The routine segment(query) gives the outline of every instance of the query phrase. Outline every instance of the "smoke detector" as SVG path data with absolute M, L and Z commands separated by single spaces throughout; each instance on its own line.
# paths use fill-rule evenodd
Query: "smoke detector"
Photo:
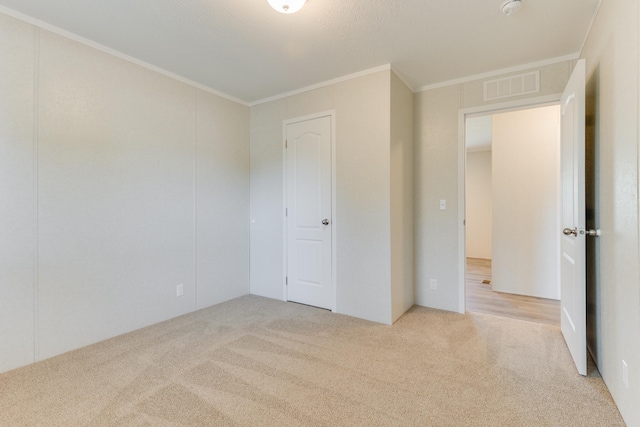
M 507 16 L 511 15 L 511 14 L 522 6 L 523 2 L 522 0 L 506 0 L 501 4 L 500 8 L 503 13 Z

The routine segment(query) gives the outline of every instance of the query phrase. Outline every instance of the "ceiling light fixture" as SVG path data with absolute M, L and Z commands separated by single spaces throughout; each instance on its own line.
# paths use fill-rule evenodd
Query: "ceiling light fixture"
M 500 8 L 503 13 L 507 16 L 511 15 L 511 14 L 522 6 L 523 2 L 522 0 L 506 0 L 501 4 Z
M 301 9 L 307 0 L 267 0 L 271 7 L 277 11 L 283 13 L 289 14 L 294 13 Z

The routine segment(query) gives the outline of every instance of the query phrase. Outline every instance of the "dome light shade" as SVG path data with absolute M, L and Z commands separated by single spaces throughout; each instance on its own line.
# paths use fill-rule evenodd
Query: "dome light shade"
M 283 13 L 289 14 L 294 13 L 301 9 L 307 0 L 267 0 L 271 7 L 277 11 Z
M 512 14 L 515 11 L 519 9 L 522 5 L 522 0 L 505 0 L 501 5 L 501 9 L 504 14 L 508 16 Z

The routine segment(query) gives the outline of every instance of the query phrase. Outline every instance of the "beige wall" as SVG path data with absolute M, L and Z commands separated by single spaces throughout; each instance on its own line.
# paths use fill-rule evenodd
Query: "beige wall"
M 482 103 L 483 80 L 431 89 L 415 94 L 415 147 L 415 177 L 414 208 L 416 237 L 416 304 L 447 310 L 458 311 L 462 300 L 459 292 L 461 280 L 461 263 L 465 252 L 461 253 L 459 229 L 460 218 L 459 211 L 459 200 L 462 190 L 459 185 L 459 156 L 464 155 L 459 139 L 459 111 L 470 108 L 490 110 L 494 106 L 505 101 Z M 552 96 L 562 92 L 570 75 L 572 64 L 570 60 L 538 68 L 541 80 L 541 92 L 535 96 Z M 439 199 L 447 199 L 447 211 L 439 211 Z M 438 290 L 430 290 L 430 278 L 437 279 Z M 509 98 L 509 101 L 527 101 L 531 96 Z
M 12 41 L 0 47 L 2 73 L 0 128 L 0 150 L 11 164 L 0 168 L 2 197 L 0 251 L 3 264 L 0 291 L 12 299 L 1 298 L 0 371 L 11 369 L 244 294 L 249 293 L 248 272 L 248 108 L 207 93 L 67 39 L 0 15 L 2 39 Z M 176 297 L 176 285 L 184 283 L 184 296 Z M 6 207 L 5 200 L 11 201 L 11 212 Z
M 466 189 L 465 193 L 466 199 L 465 207 L 466 215 L 466 256 L 473 258 L 491 259 L 492 243 L 492 177 L 491 150 L 466 152 Z
M 251 110 L 251 293 L 278 299 L 284 299 L 283 278 L 283 162 L 282 124 L 285 120 L 331 110 L 335 110 L 336 124 L 336 218 L 332 219 L 337 234 L 336 296 L 336 312 L 384 323 L 392 323 L 391 294 L 391 222 L 391 175 L 391 114 L 392 72 L 386 70 L 255 106 Z M 405 112 L 398 115 L 398 125 L 394 134 L 405 139 L 409 135 L 403 128 L 408 111 L 405 105 Z M 402 283 L 398 289 L 405 293 L 409 279 L 405 263 L 398 269 Z M 407 104 L 407 93 L 400 89 L 396 80 L 393 87 L 400 99 L 399 104 Z M 404 220 L 408 221 L 407 209 L 398 210 Z M 399 250 L 407 247 L 407 240 L 403 237 Z M 406 150 L 402 155 L 402 161 L 407 160 L 409 154 Z M 411 171 L 402 173 L 402 179 L 407 179 Z M 408 229 L 403 225 L 404 237 Z M 408 296 L 401 304 L 407 305 Z
M 336 248 L 337 312 L 384 323 L 390 323 L 390 207 L 389 203 L 390 185 L 389 143 L 390 125 L 390 71 L 384 71 L 251 107 L 251 293 L 278 299 L 284 299 L 283 240 L 283 121 L 335 109 L 336 125 L 336 218 L 332 218 L 337 236 Z
M 462 87 L 455 85 L 417 93 L 414 98 L 414 114 L 414 158 L 415 184 L 414 198 L 416 279 L 416 304 L 458 312 L 458 208 L 458 181 L 458 112 Z M 439 199 L 446 200 L 447 210 L 439 211 Z M 437 279 L 438 290 L 430 290 L 430 279 Z
M 588 305 L 588 311 L 597 324 L 591 326 L 590 349 L 596 356 L 601 374 L 628 425 L 640 425 L 640 311 L 640 293 L 638 205 L 638 116 L 639 86 L 638 53 L 639 46 L 638 31 L 638 2 L 633 0 L 604 0 L 588 37 L 581 56 L 586 59 L 590 121 L 588 132 L 592 132 L 595 193 L 593 199 L 595 213 L 594 224 L 602 230 L 602 236 L 594 240 L 596 267 L 591 273 L 595 281 L 590 290 L 599 296 Z M 622 382 L 622 359 L 629 364 L 629 389 Z
M 413 214 L 413 94 L 407 87 L 395 74 L 391 72 L 391 136 L 390 159 L 391 171 L 391 276 L 392 298 L 392 321 L 396 320 L 413 305 L 415 300 L 414 281 L 414 264 L 413 249 L 414 245 Z
M 247 107 L 203 91 L 196 91 L 196 155 L 195 159 L 196 193 L 196 274 L 197 292 L 196 307 L 200 309 L 249 293 L 249 112 Z
M 560 229 L 558 218 L 559 206 L 559 133 L 560 107 L 556 105 L 545 107 L 493 114 L 492 159 L 493 186 L 492 269 L 492 288 L 496 291 L 552 299 L 560 299 L 560 289 L 558 281 L 559 258 L 558 233 Z
M 34 195 L 35 175 L 34 152 L 34 63 L 33 58 L 34 46 L 33 27 L 0 14 L 0 39 L 12 41 L 0 43 L 0 118 L 0 296 L 0 372 L 26 364 L 34 361 L 34 253 L 36 232 L 34 227 L 36 203 Z

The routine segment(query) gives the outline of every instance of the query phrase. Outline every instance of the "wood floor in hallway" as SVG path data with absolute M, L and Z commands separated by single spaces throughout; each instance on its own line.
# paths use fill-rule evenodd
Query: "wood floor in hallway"
M 483 280 L 491 281 L 491 260 L 472 258 L 467 258 L 466 287 L 466 311 L 495 315 L 551 325 L 560 326 L 560 301 L 534 297 L 497 292 L 493 291 L 491 285 L 483 283 Z

